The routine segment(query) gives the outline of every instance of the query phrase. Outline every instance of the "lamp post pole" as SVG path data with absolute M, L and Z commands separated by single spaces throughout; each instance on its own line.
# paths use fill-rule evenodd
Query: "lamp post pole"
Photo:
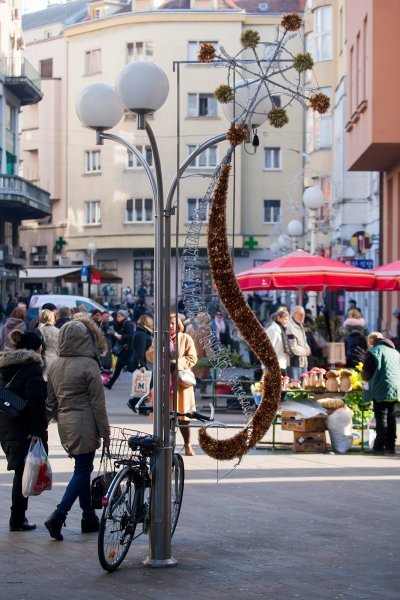
M 91 288 L 93 275 L 94 263 L 94 256 L 97 250 L 95 238 L 90 238 L 89 243 L 88 241 L 87 251 L 89 255 L 88 278 L 88 296 L 90 299 L 91 295 Z
M 310 233 L 310 252 L 313 256 L 315 253 L 318 216 L 318 212 L 324 203 L 324 197 L 320 188 L 316 186 L 311 186 L 304 191 L 303 198 L 303 202 L 308 210 L 308 221 Z M 317 292 L 313 291 L 308 292 L 309 300 L 309 307 L 312 313 L 313 317 L 317 317 Z
M 78 97 L 76 104 L 78 116 L 84 125 L 96 130 L 96 143 L 102 145 L 106 139 L 123 145 L 138 158 L 148 176 L 154 200 L 155 294 L 154 336 L 154 433 L 162 442 L 152 475 L 152 493 L 149 547 L 149 553 L 144 565 L 154 567 L 176 566 L 177 562 L 171 555 L 171 492 L 172 448 L 170 442 L 170 388 L 169 375 L 170 371 L 169 320 L 170 313 L 171 215 L 175 212 L 172 205 L 178 181 L 192 161 L 208 148 L 226 139 L 226 133 L 210 139 L 198 146 L 179 168 L 172 182 L 165 203 L 161 162 L 156 139 L 146 117 L 146 113 L 153 112 L 162 106 L 168 94 L 168 81 L 164 72 L 154 64 L 135 62 L 126 66 L 117 79 L 117 95 L 111 85 L 97 83 L 87 86 Z M 104 131 L 117 125 L 124 112 L 123 105 L 129 110 L 137 113 L 137 129 L 145 130 L 149 139 L 154 161 L 155 176 L 145 158 L 133 144 L 121 137 Z M 129 97 L 133 89 L 137 97 Z

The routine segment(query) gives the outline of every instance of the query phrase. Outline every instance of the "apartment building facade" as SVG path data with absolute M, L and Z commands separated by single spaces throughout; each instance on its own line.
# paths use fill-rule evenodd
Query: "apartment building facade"
M 20 115 L 21 107 L 35 105 L 41 101 L 42 97 L 39 75 L 23 55 L 23 42 L 20 18 L 20 2 L 16 0 L 0 1 L 0 300 L 4 303 L 8 296 L 19 292 L 19 270 L 25 265 L 26 256 L 20 240 L 19 227 L 22 220 L 43 218 L 50 214 L 49 194 L 43 189 L 21 176 L 20 163 L 20 154 L 18 134 L 20 126 Z
M 34 60 L 43 61 L 50 53 L 45 46 L 59 41 L 65 47 L 65 89 L 66 155 L 59 172 L 65 172 L 64 199 L 60 201 L 59 223 L 66 223 L 62 254 L 64 263 L 77 264 L 88 262 L 87 240 L 94 237 L 96 245 L 95 264 L 102 269 L 119 275 L 134 291 L 143 284 L 151 295 L 154 269 L 153 200 L 146 174 L 133 155 L 121 146 L 109 142 L 96 147 L 94 132 L 84 129 L 76 116 L 75 101 L 80 91 L 89 83 L 101 81 L 113 84 L 117 75 L 124 65 L 133 60 L 150 60 L 164 69 L 170 82 L 169 96 L 164 106 L 152 116 L 150 122 L 159 146 L 166 190 L 176 173 L 177 167 L 197 145 L 228 130 L 229 124 L 212 94 L 217 86 L 226 82 L 226 70 L 194 64 L 201 41 L 210 41 L 235 55 L 240 49 L 240 35 L 245 28 L 257 29 L 262 40 L 272 42 L 275 37 L 275 28 L 283 13 L 298 8 L 303 2 L 278 2 L 280 10 L 273 14 L 257 3 L 207 2 L 200 0 L 174 10 L 173 3 L 166 3 L 159 9 L 153 9 L 150 2 L 135 2 L 129 11 L 125 5 L 110 15 L 108 2 L 90 3 L 85 19 L 72 24 L 64 24 L 62 37 L 58 40 L 42 38 L 40 43 L 28 43 L 28 52 L 41 49 Z M 270 246 L 285 229 L 301 201 L 303 183 L 300 176 L 302 165 L 301 149 L 303 136 L 302 106 L 294 104 L 289 109 L 290 124 L 280 131 L 264 126 L 259 129 L 260 146 L 255 154 L 251 144 L 237 150 L 235 162 L 235 183 L 231 185 L 229 204 L 229 232 L 235 251 L 235 268 L 239 271 L 271 257 Z M 178 209 L 174 218 L 172 247 L 182 250 L 187 229 L 200 198 L 204 195 L 216 166 L 226 152 L 227 144 L 223 142 L 201 155 L 180 180 Z M 148 139 L 143 131 L 138 131 L 133 115 L 128 114 L 113 131 L 129 140 L 142 150 L 151 164 L 152 160 Z M 212 287 L 206 252 L 206 222 L 201 238 L 204 294 L 211 294 Z M 302 51 L 301 39 L 290 41 L 292 53 Z M 51 50 L 52 57 L 64 52 Z M 252 9 L 248 12 L 241 7 L 245 4 Z M 119 296 L 121 289 L 114 289 L 115 295 Z

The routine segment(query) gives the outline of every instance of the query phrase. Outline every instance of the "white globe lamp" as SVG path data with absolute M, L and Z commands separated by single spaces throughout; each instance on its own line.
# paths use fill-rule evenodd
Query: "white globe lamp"
M 312 186 L 307 188 L 304 192 L 303 197 L 303 202 L 307 209 L 314 210 L 320 209 L 323 205 L 325 200 L 323 194 L 321 190 L 318 186 Z
M 127 110 L 140 114 L 144 114 L 156 111 L 164 104 L 168 96 L 169 90 L 169 84 L 167 76 L 163 70 L 152 62 L 146 61 L 139 61 L 130 63 L 123 68 L 119 74 L 116 81 L 116 90 L 121 102 Z
M 272 106 L 272 102 L 266 88 L 262 83 L 248 79 L 235 81 L 235 98 L 232 102 L 222 105 L 224 114 L 226 118 L 229 122 L 238 121 L 242 121 L 245 114 L 249 111 L 248 115 L 245 119 L 245 124 L 250 128 L 256 128 L 263 124 L 267 119 Z
M 112 85 L 98 82 L 90 84 L 81 90 L 77 97 L 75 106 L 77 115 L 84 126 L 92 129 L 101 130 L 111 129 L 117 125 L 123 116 L 124 110 L 122 105 Z
M 287 234 L 280 234 L 278 238 L 278 244 L 281 249 L 286 247 L 290 245 L 290 240 Z
M 289 222 L 287 227 L 288 235 L 292 237 L 301 237 L 303 234 L 303 226 L 302 222 L 296 219 L 294 219 Z

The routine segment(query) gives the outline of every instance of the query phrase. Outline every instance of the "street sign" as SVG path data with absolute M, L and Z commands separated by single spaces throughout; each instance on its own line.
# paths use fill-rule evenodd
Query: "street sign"
M 93 274 L 92 277 L 91 283 L 94 285 L 100 285 L 101 283 L 101 278 L 100 274 Z
M 374 267 L 373 260 L 371 259 L 352 259 L 350 262 L 351 265 L 354 266 L 364 269 L 371 269 Z
M 81 269 L 81 282 L 87 282 L 88 271 L 87 266 L 83 265 Z

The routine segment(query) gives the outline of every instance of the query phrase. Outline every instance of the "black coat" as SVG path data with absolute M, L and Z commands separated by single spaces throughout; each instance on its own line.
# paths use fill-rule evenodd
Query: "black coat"
M 42 374 L 43 366 L 43 361 L 39 353 L 30 350 L 8 350 L 0 353 L 0 367 L 1 385 L 5 385 L 12 380 L 9 389 L 28 401 L 27 405 L 18 418 L 11 418 L 0 412 L 0 439 L 2 447 L 7 457 L 8 465 L 8 471 L 23 467 L 25 457 L 30 443 L 28 437 L 30 435 L 39 436 L 46 445 L 47 439 L 46 400 L 47 390 Z
M 367 342 L 365 336 L 359 331 L 353 329 L 345 338 L 345 345 L 346 363 L 346 367 L 350 368 L 354 368 L 357 364 L 364 361 L 365 355 L 368 348 Z
M 150 347 L 152 343 L 152 335 L 149 329 L 140 325 L 136 325 L 136 330 L 133 337 L 132 354 L 132 363 L 131 368 L 134 370 L 143 367 L 147 369 L 147 365 L 146 352 Z

